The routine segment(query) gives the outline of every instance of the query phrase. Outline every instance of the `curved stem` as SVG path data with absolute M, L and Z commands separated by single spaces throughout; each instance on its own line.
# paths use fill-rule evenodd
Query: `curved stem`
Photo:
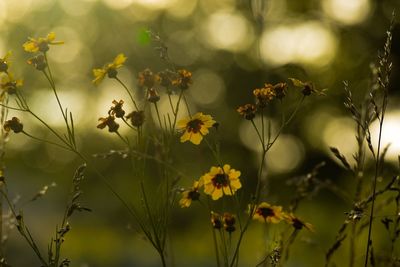
M 115 79 L 121 84 L 128 94 L 136 110 L 139 111 L 138 105 L 137 105 L 135 100 L 134 100 L 133 96 L 130 91 L 124 83 L 117 77 L 113 78 Z

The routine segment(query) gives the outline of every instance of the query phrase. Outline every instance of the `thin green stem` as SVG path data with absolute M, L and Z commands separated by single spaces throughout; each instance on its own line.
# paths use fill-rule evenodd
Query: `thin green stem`
M 138 105 L 137 105 L 135 100 L 134 99 L 132 94 L 126 85 L 117 77 L 113 78 L 118 81 L 121 84 L 128 94 L 136 110 L 139 111 Z
M 53 142 L 43 139 L 33 136 L 28 133 L 24 131 L 22 131 L 22 133 L 31 138 L 40 142 L 42 142 L 50 144 L 61 148 L 69 151 L 74 152 L 70 147 L 68 147 L 58 144 L 54 142 Z

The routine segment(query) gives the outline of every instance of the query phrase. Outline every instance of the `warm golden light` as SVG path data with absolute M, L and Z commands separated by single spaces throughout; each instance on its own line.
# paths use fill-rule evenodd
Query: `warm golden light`
M 335 20 L 344 24 L 356 24 L 361 22 L 365 20 L 371 9 L 371 5 L 369 0 L 324 0 L 322 3 L 322 7 L 325 13 L 330 17 Z
M 326 26 L 319 22 L 310 21 L 288 25 L 277 26 L 268 28 L 263 34 L 260 41 L 260 53 L 265 63 L 271 65 L 282 65 L 290 63 L 297 63 L 307 65 L 322 66 L 327 64 L 334 58 L 336 51 L 336 40 L 333 32 Z

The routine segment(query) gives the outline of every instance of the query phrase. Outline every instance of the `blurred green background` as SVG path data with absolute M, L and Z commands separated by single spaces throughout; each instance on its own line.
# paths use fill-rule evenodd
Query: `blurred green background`
M 92 69 L 112 60 L 120 52 L 128 57 L 126 65 L 119 70 L 119 77 L 137 91 L 137 73 L 147 67 L 157 72 L 169 67 L 160 58 L 154 44 L 147 37 L 146 30 L 151 29 L 163 38 L 172 61 L 180 68 L 185 68 L 193 72 L 194 85 L 188 91 L 191 110 L 211 114 L 221 123 L 219 131 L 222 137 L 222 157 L 235 168 L 242 171 L 242 180 L 256 175 L 259 149 L 250 123 L 242 119 L 234 110 L 240 105 L 252 101 L 252 90 L 262 86 L 265 82 L 276 83 L 291 77 L 313 81 L 318 88 L 328 88 L 326 97 L 308 97 L 297 117 L 284 132 L 269 155 L 268 166 L 270 181 L 265 200 L 287 207 L 294 189 L 285 183 L 288 179 L 308 172 L 321 161 L 328 162 L 319 175 L 352 193 L 354 182 L 329 151 L 329 146 L 336 146 L 351 161 L 356 148 L 354 133 L 355 125 L 343 106 L 344 94 L 342 80 L 348 80 L 356 100 L 361 100 L 368 89 L 371 63 L 376 61 L 378 52 L 383 46 L 392 11 L 400 8 L 399 0 L 285 0 L 0 0 L 0 56 L 12 49 L 12 70 L 25 80 L 23 90 L 33 109 L 52 125 L 62 127 L 62 120 L 51 91 L 43 76 L 25 63 L 30 56 L 21 47 L 28 37 L 40 37 L 53 30 L 65 45 L 50 48 L 49 57 L 62 101 L 74 113 L 79 146 L 87 155 L 124 148 L 118 137 L 96 128 L 98 118 L 105 115 L 113 99 L 127 99 L 127 95 L 116 82 L 106 79 L 98 88 L 92 85 Z M 23 207 L 27 223 L 44 250 L 60 219 L 74 170 L 81 162 L 71 154 L 20 135 L 11 134 L 6 153 L 6 176 L 11 196 L 20 196 L 19 205 Z M 144 238 L 132 229 L 129 215 L 96 176 L 88 170 L 83 186 L 84 201 L 94 212 L 76 214 L 71 220 L 72 230 L 67 236 L 63 255 L 72 261 L 71 266 L 159 266 L 158 258 Z M 287 266 L 323 266 L 326 249 L 330 247 L 350 205 L 331 192 L 323 190 L 314 198 L 301 203 L 298 215 L 315 225 L 316 233 L 301 233 L 294 246 Z M 215 266 L 208 215 L 196 204 L 189 209 L 175 208 L 171 228 L 172 257 L 177 266 Z M 394 27 L 393 58 L 394 65 L 388 111 L 383 138 L 385 144 L 392 143 L 387 158 L 395 167 L 400 148 L 399 72 L 400 54 L 400 26 Z M 189 175 L 179 182 L 179 186 L 188 186 L 214 164 L 205 144 L 199 147 L 176 143 L 176 166 Z M 93 159 L 97 166 L 124 197 L 134 199 L 138 193 L 137 182 L 130 174 L 129 162 L 113 157 L 107 160 Z M 8 233 L 5 253 L 11 266 L 39 266 L 36 258 L 15 229 Z M 265 245 L 260 235 L 263 227 L 255 222 L 244 242 L 240 266 L 254 266 L 262 257 Z M 10 117 L 18 115 L 28 132 L 51 140 L 52 136 L 26 114 L 10 112 Z M 57 183 L 41 200 L 25 204 L 42 186 Z M 347 242 L 333 259 L 340 266 L 347 266 Z M 376 224 L 376 241 L 383 250 L 387 241 L 383 226 Z M 272 106 L 269 116 L 274 130 L 279 126 L 280 106 Z M 300 92 L 290 92 L 283 109 L 291 110 Z M 360 252 L 356 259 L 356 267 L 362 264 L 366 236 L 360 235 Z M 167 99 L 162 97 L 159 104 L 162 111 L 168 107 Z M 376 216 L 383 216 L 390 211 L 378 210 Z M 375 125 L 371 134 L 378 133 Z

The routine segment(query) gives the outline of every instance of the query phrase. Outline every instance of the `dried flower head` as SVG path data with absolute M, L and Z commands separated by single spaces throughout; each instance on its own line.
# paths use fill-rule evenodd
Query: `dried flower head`
M 202 181 L 201 180 L 199 181 L 195 181 L 192 187 L 190 189 L 182 191 L 182 197 L 179 203 L 182 208 L 186 208 L 190 206 L 192 202 L 192 201 L 196 201 L 199 200 L 200 195 L 199 190 L 202 185 Z
M 260 203 L 255 209 L 253 213 L 253 218 L 262 222 L 275 223 L 279 223 L 283 218 L 284 214 L 282 211 L 282 207 L 280 206 L 273 206 L 265 202 Z
M 145 118 L 144 111 L 140 110 L 141 111 L 134 111 L 130 113 L 126 116 L 126 119 L 130 119 L 133 126 L 138 127 L 142 126 L 145 120 Z
M 122 100 L 119 101 L 113 100 L 112 103 L 114 106 L 111 107 L 109 113 L 110 115 L 114 115 L 117 118 L 123 118 L 125 114 L 125 112 L 122 108 L 124 101 Z
M 101 123 L 97 125 L 97 128 L 102 129 L 104 129 L 107 125 L 109 133 L 110 132 L 117 132 L 119 127 L 119 124 L 115 122 L 115 117 L 110 115 L 108 117 L 102 118 L 104 117 L 99 118 L 99 121 L 101 121 Z
M 312 224 L 308 223 L 303 221 L 297 217 L 292 213 L 288 214 L 284 214 L 284 217 L 285 221 L 292 225 L 296 230 L 300 230 L 304 228 L 312 232 L 314 232 L 314 228 Z
M 192 79 L 192 73 L 187 70 L 183 69 L 182 70 L 178 70 L 178 73 L 177 71 L 178 77 L 174 80 L 173 80 L 172 84 L 178 87 L 183 90 L 184 90 L 188 89 L 193 82 Z
M 12 119 L 10 120 L 5 121 L 4 126 L 3 126 L 5 131 L 8 132 L 11 130 L 15 133 L 19 133 L 23 131 L 23 125 L 17 117 L 12 117 Z
M 269 84 L 264 84 L 266 85 L 262 88 L 258 88 L 253 90 L 253 94 L 256 98 L 256 104 L 261 108 L 265 108 L 269 101 L 271 101 L 275 96 L 275 91 L 273 85 Z
M 15 80 L 12 73 L 7 73 L 7 75 L 2 76 L 0 83 L 0 88 L 2 89 L 1 96 L 3 96 L 5 92 L 6 92 L 11 95 L 16 93 L 17 92 L 17 88 L 22 86 L 23 85 L 23 81 L 24 80 L 20 79 Z
M 153 88 L 154 85 L 158 79 L 157 75 L 156 75 L 148 68 L 147 68 L 141 72 L 139 72 L 138 77 L 138 82 L 139 86 L 149 88 L 147 89 Z
M 122 67 L 126 60 L 127 59 L 124 54 L 120 53 L 115 58 L 112 63 L 108 63 L 104 65 L 101 69 L 93 69 L 94 80 L 92 82 L 96 85 L 100 84 L 105 77 L 106 74 L 109 78 L 116 78 L 118 73 L 117 70 L 118 68 Z
M 167 88 L 171 86 L 174 79 L 174 72 L 173 72 L 169 70 L 163 70 L 165 71 L 158 72 L 157 77 L 158 78 L 157 81 L 160 85 L 165 87 Z
M 221 168 L 220 166 L 216 167 L 211 167 L 209 172 L 205 174 L 201 177 L 204 183 L 204 192 L 212 197 L 213 200 L 217 200 L 224 195 L 233 195 L 236 191 L 242 187 L 241 183 L 239 179 L 241 172 L 233 169 L 230 165 L 226 164 Z
M 180 120 L 177 124 L 178 130 L 183 131 L 184 132 L 180 139 L 181 143 L 188 141 L 192 142 L 193 144 L 198 145 L 202 141 L 203 137 L 209 133 L 208 129 L 212 127 L 215 123 L 211 115 L 205 115 L 200 112 L 191 117 Z
M 231 233 L 235 231 L 236 230 L 235 226 L 235 222 L 236 222 L 235 216 L 230 213 L 225 212 L 223 216 L 224 228 L 227 232 Z
M 55 41 L 56 36 L 54 32 L 52 32 L 47 35 L 47 37 L 41 37 L 37 39 L 32 38 L 28 37 L 29 41 L 25 42 L 23 45 L 24 50 L 28 52 L 34 53 L 39 51 L 44 53 L 48 51 L 49 49 L 49 45 L 60 45 L 65 43 L 62 41 Z
M 211 212 L 211 223 L 214 229 L 221 229 L 223 225 L 221 216 L 219 214 L 212 211 Z
M 11 51 L 7 52 L 5 56 L 2 58 L 0 58 L 0 72 L 5 72 L 6 74 L 10 65 L 9 58 L 11 56 L 11 52 L 9 52 Z
M 159 101 L 160 100 L 160 96 L 157 91 L 156 89 L 152 88 L 148 88 L 147 91 L 147 101 L 152 102 L 150 103 L 155 103 Z
M 27 62 L 30 66 L 31 65 L 38 70 L 41 71 L 45 70 L 47 66 L 47 63 L 45 58 L 44 55 L 40 54 L 27 60 Z
M 273 87 L 276 98 L 281 99 L 283 99 L 286 95 L 287 91 L 286 93 L 287 87 L 288 87 L 286 83 L 282 82 L 275 84 Z
M 242 106 L 240 106 L 237 108 L 237 112 L 241 115 L 247 120 L 252 120 L 255 116 L 256 110 L 257 110 L 255 105 L 251 104 L 246 104 Z

